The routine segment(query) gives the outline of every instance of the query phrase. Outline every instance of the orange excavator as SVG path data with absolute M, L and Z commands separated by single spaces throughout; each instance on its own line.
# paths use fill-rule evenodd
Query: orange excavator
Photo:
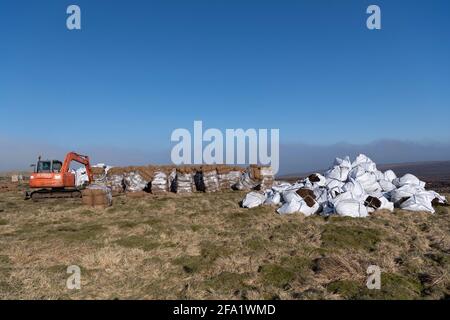
M 70 171 L 70 165 L 72 161 L 76 162 L 85 166 L 86 171 L 88 178 L 90 184 L 93 179 L 89 158 L 88 156 L 78 154 L 74 152 L 71 152 L 66 155 L 64 162 L 57 160 L 41 160 L 41 157 L 38 158 L 37 164 L 33 165 L 35 171 L 30 175 L 29 186 L 32 189 L 39 189 L 26 193 L 25 199 L 59 198 L 77 198 L 81 197 L 81 191 L 77 188 L 75 180 L 75 174 Z

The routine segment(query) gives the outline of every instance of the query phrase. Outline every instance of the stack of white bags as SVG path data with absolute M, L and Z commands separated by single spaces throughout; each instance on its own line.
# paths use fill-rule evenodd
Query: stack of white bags
M 242 203 L 243 207 L 250 208 L 265 204 L 281 206 L 276 211 L 280 214 L 288 214 L 300 212 L 307 216 L 315 214 L 326 216 L 335 214 L 340 216 L 365 217 L 376 210 L 385 210 L 393 211 L 395 207 L 412 211 L 422 211 L 434 213 L 433 204 L 443 204 L 448 203 L 444 197 L 433 191 L 425 191 L 425 182 L 421 181 L 412 174 L 407 174 L 400 178 L 391 170 L 384 172 L 377 170 L 376 164 L 366 156 L 361 154 L 352 163 L 347 155 L 345 159 L 336 158 L 333 166 L 323 174 L 314 174 L 294 184 L 280 183 L 265 191 L 264 194 L 256 192 L 251 192 L 247 194 Z

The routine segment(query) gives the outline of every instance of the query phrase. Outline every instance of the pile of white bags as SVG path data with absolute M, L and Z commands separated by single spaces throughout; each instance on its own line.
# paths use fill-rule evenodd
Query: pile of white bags
M 444 197 L 433 191 L 426 191 L 425 183 L 413 175 L 407 174 L 398 178 L 392 170 L 382 172 L 378 170 L 375 163 L 366 156 L 361 154 L 351 163 L 349 156 L 343 159 L 337 158 L 332 167 L 322 175 L 317 173 L 310 176 L 294 184 L 280 183 L 262 193 L 251 192 L 247 194 L 242 203 L 242 207 L 253 207 L 264 204 L 280 205 L 277 211 L 280 215 L 300 212 L 307 216 L 314 214 L 329 215 L 335 214 L 340 216 L 365 217 L 375 210 L 385 210 L 393 211 L 395 207 L 412 211 L 423 211 L 434 213 L 433 205 L 448 203 Z

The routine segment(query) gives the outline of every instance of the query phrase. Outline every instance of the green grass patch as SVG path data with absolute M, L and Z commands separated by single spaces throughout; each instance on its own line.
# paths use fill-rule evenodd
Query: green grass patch
M 337 294 L 346 299 L 359 299 L 357 300 L 365 299 L 388 300 L 407 300 L 416 299 L 420 297 L 423 288 L 419 280 L 399 274 L 391 273 L 381 273 L 381 288 L 369 290 L 365 284 L 350 280 L 341 280 L 332 282 L 327 285 L 327 290 L 332 293 Z
M 201 245 L 201 251 L 199 256 L 192 256 L 184 255 L 186 256 L 181 256 L 173 260 L 174 264 L 182 266 L 184 271 L 188 273 L 194 273 L 199 271 L 203 269 L 209 268 L 219 257 L 223 257 L 228 255 L 231 253 L 229 249 L 224 246 L 208 242 L 202 242 Z
M 83 210 L 79 213 L 82 215 L 86 215 L 90 216 L 95 214 L 96 213 L 91 210 L 87 209 L 84 210 Z
M 269 245 L 269 241 L 260 236 L 253 236 L 252 238 L 248 239 L 244 242 L 244 246 L 249 249 L 253 251 L 258 252 L 262 251 Z
M 244 274 L 240 274 L 231 272 L 223 272 L 219 274 L 204 281 L 203 284 L 206 288 L 212 289 L 215 291 L 223 292 L 223 293 L 227 292 L 231 292 L 237 290 L 241 290 L 249 287 L 245 283 L 246 276 Z
M 115 243 L 121 246 L 128 248 L 136 248 L 141 249 L 145 251 L 149 251 L 154 249 L 160 246 L 160 243 L 153 241 L 152 241 L 145 237 L 141 236 L 129 236 L 115 241 Z
M 348 249 L 349 248 L 366 250 L 367 251 L 374 251 L 377 245 L 381 240 L 382 233 L 379 230 L 368 228 L 361 226 L 349 226 L 347 225 L 341 226 L 333 224 L 328 224 L 324 226 L 321 236 L 323 247 L 328 248 Z
M 91 240 L 95 239 L 102 234 L 108 229 L 103 226 L 96 224 L 83 224 L 85 225 L 76 226 L 66 225 L 57 227 L 55 230 L 50 230 L 53 236 L 62 238 L 68 241 L 82 241 Z
M 312 270 L 314 264 L 312 260 L 310 258 L 299 256 L 290 256 L 288 257 L 283 257 L 281 260 L 281 265 L 283 265 L 283 267 L 296 273 L 302 274 Z
M 270 285 L 276 287 L 284 287 L 288 284 L 295 279 L 295 272 L 284 267 L 280 265 L 274 264 L 269 264 L 261 266 L 260 271 L 263 283 L 266 285 Z

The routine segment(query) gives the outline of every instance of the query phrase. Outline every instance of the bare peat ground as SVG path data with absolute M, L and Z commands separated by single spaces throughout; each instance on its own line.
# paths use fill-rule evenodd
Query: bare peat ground
M 96 209 L 85 207 L 77 200 L 24 201 L 22 191 L 13 190 L 0 193 L 0 299 L 7 299 L 448 299 L 450 295 L 450 213 L 447 207 L 438 207 L 436 215 L 399 211 L 394 213 L 378 212 L 367 219 L 304 217 L 300 214 L 279 217 L 272 206 L 244 210 L 238 206 L 244 192 L 229 192 L 206 194 L 150 196 L 134 199 L 125 196 L 115 197 L 113 206 L 107 209 Z M 381 290 L 367 290 L 366 285 L 366 270 L 369 265 L 378 265 L 382 271 Z M 67 269 L 69 265 L 81 266 L 81 290 L 66 289 Z

